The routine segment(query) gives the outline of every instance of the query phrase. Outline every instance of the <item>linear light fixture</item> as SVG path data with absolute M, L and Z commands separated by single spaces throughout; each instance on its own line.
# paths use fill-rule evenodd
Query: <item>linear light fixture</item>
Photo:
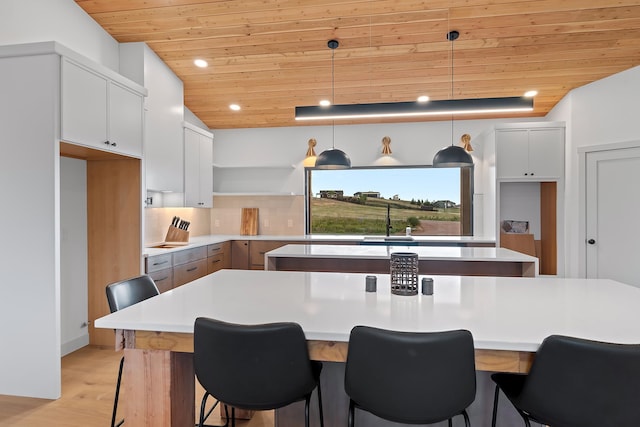
M 504 97 L 500 98 L 454 99 L 430 101 L 426 103 L 414 102 L 377 103 L 365 104 L 347 104 L 324 106 L 304 106 L 295 108 L 295 120 L 328 120 L 351 119 L 411 117 L 447 115 L 481 114 L 515 112 L 528 112 L 533 111 L 533 98 L 521 97 Z

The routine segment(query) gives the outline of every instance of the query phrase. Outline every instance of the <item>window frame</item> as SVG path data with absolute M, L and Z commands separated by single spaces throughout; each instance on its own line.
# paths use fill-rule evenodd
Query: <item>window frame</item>
M 473 203 L 474 185 L 474 166 L 459 168 L 460 172 L 460 212 L 461 234 L 456 236 L 473 236 L 473 217 L 474 207 Z M 308 190 L 312 184 L 312 179 L 311 175 L 314 170 L 321 170 L 314 167 L 304 167 L 305 183 L 304 184 L 305 208 L 305 235 L 314 235 L 311 231 L 311 199 L 314 194 Z M 386 169 L 401 169 L 405 168 L 422 169 L 431 169 L 433 166 L 407 165 L 402 165 L 398 166 L 355 166 L 350 169 L 377 169 L 381 170 Z M 324 234 L 316 233 L 315 235 L 320 236 Z

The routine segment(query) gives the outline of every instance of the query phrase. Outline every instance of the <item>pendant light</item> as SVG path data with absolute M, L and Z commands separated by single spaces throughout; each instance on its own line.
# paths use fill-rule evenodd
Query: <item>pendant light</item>
M 315 169 L 346 169 L 351 168 L 351 162 L 349 157 L 342 151 L 335 148 L 335 121 L 332 124 L 332 149 L 324 151 L 317 156 L 315 164 Z M 332 105 L 335 100 L 335 89 L 334 66 L 335 49 L 339 46 L 339 42 L 336 40 L 328 40 L 328 46 L 332 51 Z
M 432 163 L 433 167 L 468 167 L 473 166 L 473 158 L 461 147 L 453 144 L 453 115 L 451 118 L 451 145 L 442 149 L 436 153 Z M 454 84 L 453 73 L 454 68 L 453 63 L 453 43 L 459 36 L 459 32 L 454 30 L 449 32 L 447 35 L 447 39 L 451 42 L 451 99 L 453 99 Z

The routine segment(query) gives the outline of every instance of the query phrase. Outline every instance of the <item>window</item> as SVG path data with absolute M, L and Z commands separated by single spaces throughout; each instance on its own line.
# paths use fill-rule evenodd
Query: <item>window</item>
M 389 167 L 372 167 L 341 170 L 323 170 L 310 168 L 306 170 L 307 234 L 318 234 L 387 235 L 387 214 L 390 219 L 389 235 L 404 235 L 407 226 L 411 227 L 413 235 L 472 235 L 472 218 L 473 168 Z

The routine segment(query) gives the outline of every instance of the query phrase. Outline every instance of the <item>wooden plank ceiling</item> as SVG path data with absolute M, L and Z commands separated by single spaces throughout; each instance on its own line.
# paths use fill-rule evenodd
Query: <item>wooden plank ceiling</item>
M 640 0 L 231 0 L 75 0 L 79 5 L 119 42 L 146 42 L 184 82 L 186 106 L 212 129 L 287 126 L 301 125 L 294 121 L 294 106 L 317 105 L 320 99 L 331 99 L 331 52 L 326 41 L 335 38 L 341 42 L 335 53 L 335 104 L 412 101 L 422 93 L 433 99 L 520 96 L 529 89 L 538 90 L 534 115 L 543 116 L 570 90 L 640 64 Z M 453 96 L 452 91 L 451 43 L 445 37 L 450 29 L 460 31 L 460 38 L 454 43 Z M 196 68 L 192 63 L 197 57 L 208 60 L 209 68 Z M 228 108 L 233 102 L 243 109 L 236 113 Z

